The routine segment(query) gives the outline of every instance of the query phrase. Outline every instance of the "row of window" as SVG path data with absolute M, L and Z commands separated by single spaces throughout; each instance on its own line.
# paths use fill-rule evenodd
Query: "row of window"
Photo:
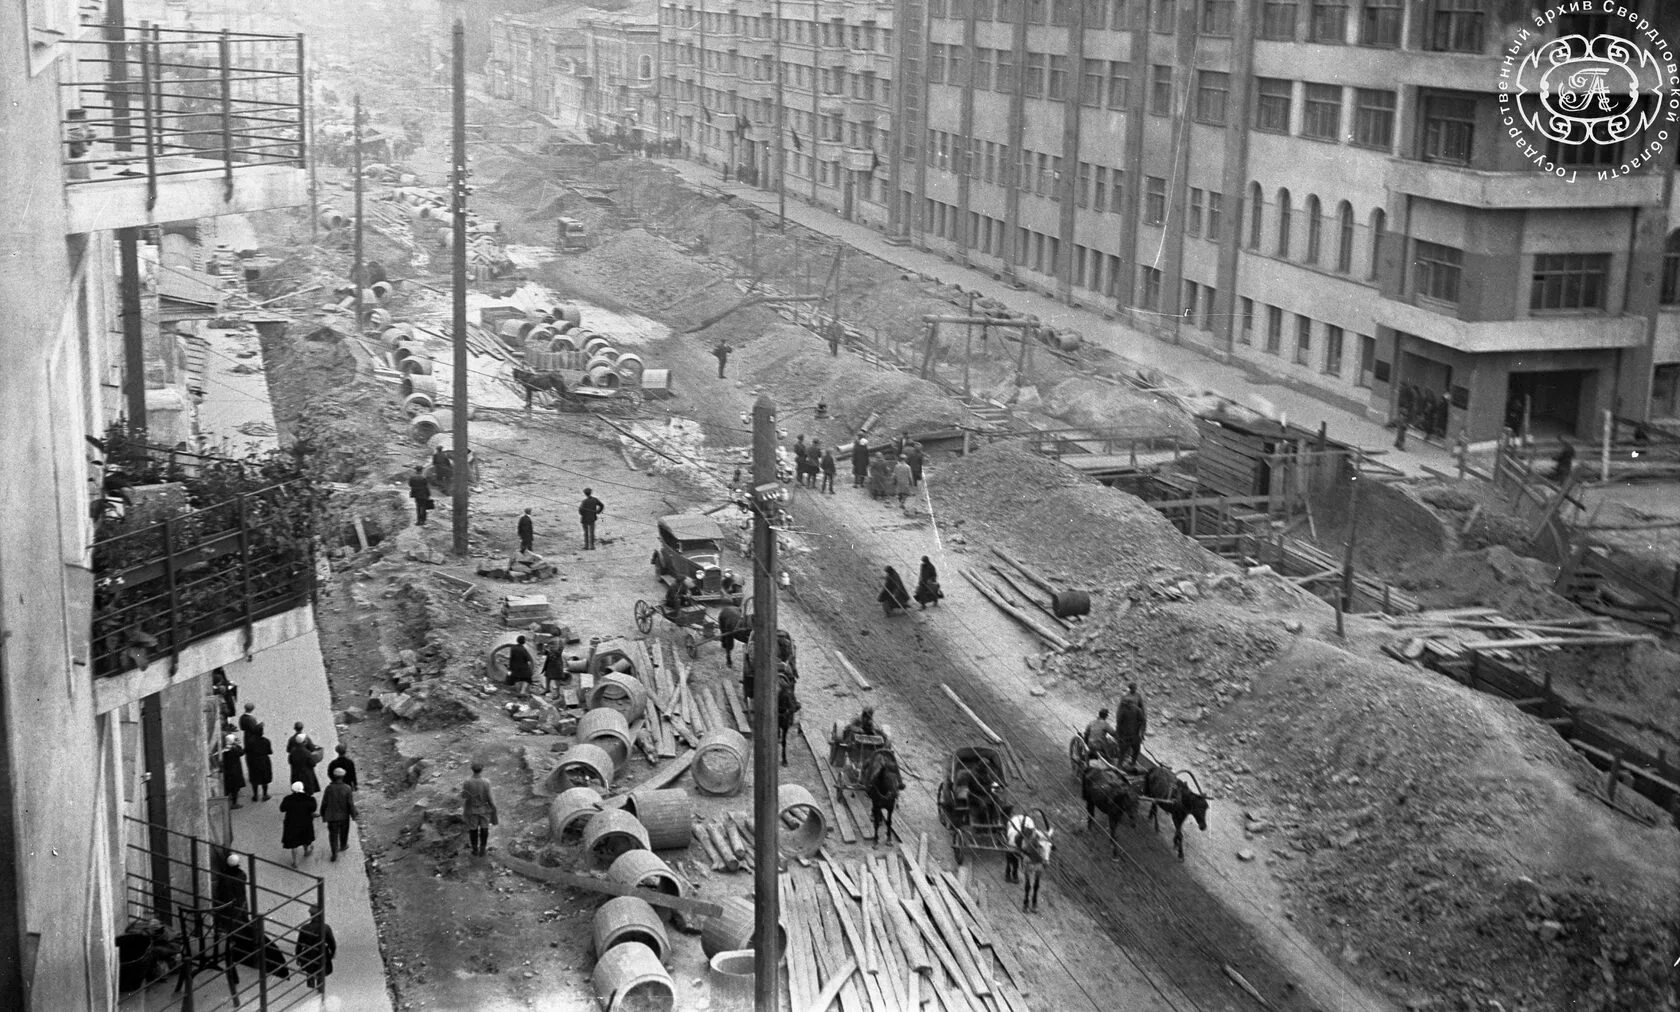
M 1343 378 L 1345 358 L 1345 329 L 1337 325 L 1319 322 L 1300 314 L 1288 314 L 1280 307 L 1257 303 L 1251 298 L 1243 297 L 1239 299 L 1240 323 L 1236 336 L 1237 343 L 1254 346 L 1258 310 L 1263 310 L 1265 323 L 1263 350 L 1268 354 L 1280 357 L 1284 356 L 1285 315 L 1294 316 L 1294 325 L 1290 333 L 1291 342 L 1290 357 L 1295 365 L 1316 369 L 1326 375 Z M 1359 346 L 1357 371 L 1352 380 L 1357 387 L 1371 386 L 1375 362 L 1375 338 L 1356 334 Z M 1322 334 L 1322 345 L 1315 348 L 1315 336 Z
M 1309 195 L 1303 208 L 1297 212 L 1290 189 L 1280 187 L 1273 203 L 1268 206 L 1259 182 L 1250 183 L 1247 249 L 1258 252 L 1267 248 L 1266 222 L 1269 216 L 1272 220 L 1270 251 L 1280 258 L 1297 259 L 1302 263 L 1315 266 L 1328 263 L 1336 273 L 1352 274 L 1359 229 L 1351 203 L 1344 200 L 1337 206 L 1333 221 L 1327 224 L 1324 208 L 1317 195 Z M 1366 228 L 1369 252 L 1366 276 L 1373 280 L 1376 276 L 1380 244 L 1385 230 L 1386 216 L 1382 209 L 1374 209 Z M 1333 257 L 1327 256 L 1326 232 L 1332 228 Z M 1303 234 L 1304 242 L 1297 243 L 1297 236 Z
M 1607 253 L 1552 253 L 1535 255 L 1531 275 L 1529 308 L 1531 312 L 1574 311 L 1603 311 L 1607 309 L 1611 255 Z M 1413 239 L 1412 246 L 1410 289 L 1419 299 L 1457 306 L 1462 295 L 1463 251 L 1448 245 Z
M 780 41 L 798 45 L 815 45 L 825 48 L 861 51 L 891 52 L 892 30 L 871 23 L 849 24 L 838 21 L 815 21 L 793 18 L 781 18 L 779 24 Z M 778 29 L 778 19 L 769 13 L 751 17 L 732 12 L 706 12 L 703 17 L 697 9 L 665 6 L 660 9 L 659 23 L 680 29 L 699 30 L 714 36 L 740 36 L 765 40 L 775 40 Z

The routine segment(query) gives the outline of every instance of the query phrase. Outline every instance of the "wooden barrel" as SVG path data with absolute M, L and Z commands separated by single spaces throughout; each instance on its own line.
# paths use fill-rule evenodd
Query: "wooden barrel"
M 735 730 L 720 727 L 707 734 L 696 751 L 691 770 L 696 786 L 705 793 L 716 795 L 733 795 L 740 790 L 747 766 L 747 740 Z
M 522 337 L 524 329 L 528 326 L 528 321 L 513 319 L 509 319 L 501 322 L 497 329 L 498 336 L 511 341 L 516 341 Z
M 608 866 L 625 852 L 636 849 L 650 849 L 647 830 L 635 816 L 621 809 L 605 809 L 591 817 L 583 835 L 583 844 L 586 852 L 594 863 L 601 866 Z
M 438 391 L 435 377 L 428 375 L 405 374 L 402 379 L 401 390 L 402 397 L 406 397 L 416 393 L 422 393 L 432 397 L 436 402 Z
M 718 901 L 722 909 L 720 913 L 706 919 L 702 926 L 701 937 L 702 952 L 709 959 L 723 952 L 755 948 L 755 905 L 749 897 L 731 896 Z M 786 924 L 778 923 L 778 951 L 786 951 Z
M 561 792 L 549 803 L 548 820 L 551 842 L 563 844 L 574 843 L 581 839 L 587 823 L 600 810 L 602 795 L 591 787 L 572 787 Z
M 557 318 L 551 325 L 557 334 L 568 334 L 574 332 L 578 329 L 576 324 L 572 321 L 564 319 Z
M 596 910 L 593 920 L 593 937 L 598 958 L 619 944 L 637 942 L 648 946 L 662 962 L 670 955 L 670 940 L 664 924 L 651 904 L 642 898 L 631 896 L 619 896 L 609 900 Z
M 682 788 L 632 792 L 625 804 L 625 810 L 634 813 L 647 830 L 651 849 L 657 850 L 686 848 L 691 838 L 693 822 L 693 806 L 688 792 Z
M 430 413 L 423 413 L 411 418 L 409 425 L 409 436 L 412 441 L 423 444 L 427 443 L 440 432 L 442 428 L 436 416 Z
M 598 368 L 614 369 L 617 361 L 616 355 L 604 355 L 597 350 L 592 352 L 586 352 L 589 356 L 584 365 L 584 372 L 592 372 Z
M 638 849 L 625 852 L 616 859 L 608 869 L 608 878 L 617 883 L 632 887 L 647 887 L 673 897 L 680 898 L 687 892 L 687 883 L 671 869 L 667 863 L 650 850 Z
M 530 328 L 530 330 L 521 336 L 521 339 L 534 345 L 539 345 L 553 338 L 556 334 L 553 328 L 544 324 L 539 324 Z
M 435 406 L 431 397 L 422 393 L 409 394 L 405 399 L 402 406 L 405 416 L 412 418 L 425 413 L 434 412 Z
M 655 952 L 645 944 L 632 941 L 615 946 L 602 955 L 592 972 L 592 984 L 600 1007 L 610 1012 L 671 1012 L 675 1006 L 675 994 L 673 981 Z
M 1091 604 L 1089 594 L 1081 590 L 1067 590 L 1056 592 L 1052 597 L 1052 606 L 1054 614 L 1061 618 L 1084 616 L 1090 613 Z
M 646 686 L 638 679 L 628 674 L 614 673 L 606 675 L 597 682 L 588 699 L 589 708 L 608 707 L 618 710 L 623 714 L 627 723 L 632 722 L 643 716 L 646 708 L 648 694 Z
M 611 347 L 608 340 L 600 335 L 586 332 L 582 337 L 583 341 L 583 350 L 590 355 L 596 355 L 603 349 L 607 349 Z
M 602 790 L 609 789 L 616 773 L 616 767 L 608 753 L 597 745 L 580 744 L 575 745 L 563 754 L 559 768 L 564 779 L 570 782 L 572 786 L 598 786 Z
M 612 759 L 615 768 L 621 768 L 629 758 L 632 742 L 628 722 L 621 711 L 608 705 L 588 710 L 577 724 L 576 738 L 579 743 L 595 745 L 605 750 Z
M 778 811 L 784 818 L 784 826 L 777 835 L 778 848 L 782 853 L 804 858 L 814 857 L 824 844 L 828 829 L 823 811 L 809 791 L 800 784 L 781 784 L 778 790 Z M 785 824 L 789 815 L 798 823 L 794 828 L 788 828 Z

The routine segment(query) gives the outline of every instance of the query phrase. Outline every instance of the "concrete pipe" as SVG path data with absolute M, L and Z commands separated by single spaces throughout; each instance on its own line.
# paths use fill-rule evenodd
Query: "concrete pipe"
M 408 208 L 408 212 L 411 222 L 417 223 L 427 220 L 430 216 L 430 210 L 426 205 L 420 204 L 411 204 Z
M 576 739 L 579 743 L 595 745 L 606 751 L 613 761 L 615 768 L 622 768 L 629 759 L 632 741 L 628 722 L 622 712 L 612 707 L 604 706 L 587 711 L 577 724 Z
M 615 370 L 619 374 L 624 385 L 629 386 L 640 386 L 645 367 L 641 358 L 633 353 L 628 353 L 619 357 L 615 365 Z
M 381 341 L 386 347 L 394 349 L 400 344 L 411 340 L 411 333 L 403 329 L 404 325 L 398 324 L 384 330 L 380 336 Z
M 561 782 L 556 786 L 563 786 L 566 781 L 572 786 L 596 786 L 603 791 L 610 788 L 616 773 L 616 768 L 607 752 L 598 746 L 587 744 L 577 744 L 563 754 L 557 777 Z
M 320 224 L 330 230 L 341 228 L 347 224 L 347 218 L 339 209 L 329 207 L 321 210 L 319 217 Z
M 431 354 L 423 342 L 411 339 L 404 339 L 395 344 L 391 352 L 393 364 L 399 366 L 408 359 L 412 358 L 429 359 Z M 385 333 L 392 333 L 396 328 L 389 328 Z
M 555 336 L 551 341 L 548 350 L 551 352 L 577 352 L 575 342 L 568 336 Z
M 1088 592 L 1078 590 L 1069 590 L 1055 593 L 1052 597 L 1052 606 L 1054 614 L 1061 619 L 1088 615 L 1092 606 Z
M 572 333 L 579 329 L 577 324 L 570 320 L 561 318 L 557 318 L 551 325 L 557 333 Z
M 436 403 L 438 392 L 436 378 L 430 375 L 406 374 L 402 377 L 401 388 L 402 396 L 407 397 L 414 394 L 424 394 L 432 398 Z
M 662 962 L 669 957 L 671 948 L 669 936 L 664 924 L 651 904 L 642 898 L 631 896 L 619 896 L 609 900 L 596 910 L 592 926 L 596 954 L 599 958 L 618 945 L 633 942 L 647 945 Z
M 754 949 L 722 951 L 711 957 L 709 965 L 711 1009 L 715 1012 L 752 1012 L 754 1007 L 756 978 Z
M 521 339 L 534 345 L 539 345 L 555 337 L 555 331 L 546 324 L 540 324 L 531 328 Z
M 517 644 L 517 640 L 524 635 L 527 639 L 527 651 L 530 652 L 529 636 L 517 630 L 510 630 L 499 633 L 494 640 L 486 658 L 486 677 L 498 685 L 504 684 L 509 672 L 509 659 L 512 651 Z M 533 670 L 536 662 L 536 655 L 532 652 Z
M 374 328 L 382 331 L 390 327 L 392 320 L 391 314 L 383 308 L 374 308 L 368 314 L 367 322 Z
M 434 375 L 434 365 L 429 357 L 425 358 L 414 356 L 403 359 L 399 366 L 399 371 L 406 374 L 415 375 Z
M 583 840 L 584 849 L 595 864 L 605 867 L 628 851 L 639 849 L 650 849 L 646 829 L 635 816 L 621 809 L 606 809 L 591 817 L 584 831 Z
M 622 378 L 611 365 L 601 364 L 587 370 L 588 385 L 603 389 L 618 389 L 622 382 Z
M 722 909 L 720 913 L 706 919 L 702 926 L 701 937 L 702 950 L 708 960 L 720 953 L 756 948 L 755 904 L 749 897 L 731 896 L 718 901 Z M 778 922 L 778 951 L 786 952 L 786 924 Z
M 509 319 L 502 322 L 497 328 L 497 332 L 500 337 L 512 341 L 520 340 L 523 336 L 524 329 L 527 325 L 527 321 Z
M 749 755 L 746 739 L 736 731 L 726 728 L 719 728 L 707 734 L 696 751 L 692 766 L 692 773 L 695 784 L 705 793 L 716 795 L 734 795 L 741 789 Z
M 576 327 L 581 327 L 581 311 L 575 304 L 563 304 L 553 309 L 553 314 L 558 319 L 566 320 Z
M 632 888 L 645 887 L 679 899 L 686 894 L 688 886 L 684 880 L 672 870 L 668 864 L 651 850 L 637 849 L 625 852 L 610 865 L 607 872 L 609 880 Z
M 633 792 L 626 801 L 624 809 L 635 815 L 647 830 L 650 848 L 656 850 L 687 848 L 692 835 L 694 808 L 690 794 L 683 788 Z
M 551 841 L 558 844 L 571 844 L 581 840 L 588 821 L 601 809 L 602 795 L 591 787 L 572 787 L 564 790 L 551 801 L 548 813 L 548 822 Z
M 426 444 L 443 430 L 435 415 L 428 413 L 416 415 L 409 423 L 409 436 L 412 441 L 422 444 Z
M 369 290 L 375 299 L 382 302 L 389 298 L 394 289 L 390 282 L 386 281 L 376 281 L 370 285 Z
M 647 687 L 631 674 L 613 673 L 606 675 L 597 682 L 589 695 L 588 704 L 590 710 L 600 707 L 608 707 L 618 710 L 628 723 L 640 718 L 645 712 L 648 695 Z
M 801 858 L 814 857 L 823 846 L 828 830 L 826 819 L 821 808 L 807 789 L 800 784 L 781 784 L 778 791 L 778 810 L 785 820 L 790 815 L 797 824 L 792 828 L 783 827 L 777 835 L 778 847 L 782 853 Z
M 601 956 L 592 973 L 592 983 L 598 1003 L 607 1012 L 671 1012 L 675 1007 L 675 994 L 673 981 L 655 952 L 646 945 L 638 942 L 626 942 L 614 947 Z
M 586 354 L 593 356 L 600 353 L 600 351 L 611 347 L 610 342 L 605 338 L 597 334 L 586 332 L 581 337 L 583 341 L 583 348 Z
M 414 418 L 421 414 L 434 413 L 435 405 L 431 397 L 422 393 L 414 393 L 404 399 L 402 407 L 405 417 Z

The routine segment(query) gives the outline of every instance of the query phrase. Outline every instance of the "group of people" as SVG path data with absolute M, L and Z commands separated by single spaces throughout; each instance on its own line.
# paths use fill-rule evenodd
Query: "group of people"
M 519 697 L 534 693 L 532 686 L 539 668 L 544 681 L 544 688 L 534 694 L 553 695 L 571 677 L 563 651 L 563 643 L 560 637 L 553 637 L 544 645 L 529 644 L 525 635 L 519 635 L 509 650 L 504 681 Z
M 1109 723 L 1110 709 L 1102 708 L 1096 718 L 1087 725 L 1083 735 L 1090 757 L 1103 758 L 1122 766 L 1134 767 L 1140 762 L 1142 744 L 1147 731 L 1147 711 L 1136 683 L 1128 683 L 1126 692 L 1117 705 L 1117 716 L 1114 724 Z
M 1413 428 L 1418 429 L 1426 439 L 1430 438 L 1445 439 L 1448 430 L 1450 411 L 1450 399 L 1446 393 L 1437 394 L 1412 384 L 1405 384 L 1400 388 L 1395 423 L 1397 432 L 1394 447 L 1404 450 L 1408 431 Z
M 894 496 L 902 510 L 921 483 L 925 458 L 921 444 L 910 439 L 907 432 L 902 432 L 890 445 L 875 454 L 865 436 L 860 435 L 854 443 L 852 453 L 853 487 L 867 487 L 872 498 L 879 500 Z
M 931 604 L 935 606 L 944 596 L 939 581 L 937 569 L 928 556 L 922 556 L 917 584 L 913 594 L 908 590 L 895 567 L 886 566 L 884 586 L 878 595 L 878 601 L 882 604 L 884 613 L 889 616 L 897 612 L 908 611 L 912 599 L 918 604 L 920 610 L 924 610 Z
M 831 450 L 822 446 L 820 440 L 813 440 L 808 446 L 805 442 L 805 437 L 802 433 L 798 438 L 793 449 L 797 484 L 817 489 L 824 493 L 834 494 L 834 479 L 837 472 L 837 466 Z

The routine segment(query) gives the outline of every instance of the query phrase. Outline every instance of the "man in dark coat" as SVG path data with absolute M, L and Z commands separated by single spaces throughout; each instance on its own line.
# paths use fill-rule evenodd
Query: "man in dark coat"
M 295 722 L 294 727 L 294 735 L 287 740 L 287 755 L 289 766 L 289 778 L 292 783 L 303 783 L 306 794 L 314 795 L 320 791 L 320 784 L 314 769 L 318 762 L 314 741 L 305 733 L 303 722 Z
M 324 979 L 333 972 L 333 961 L 336 954 L 336 939 L 330 926 L 326 924 L 321 906 L 311 906 L 309 919 L 297 928 L 295 958 L 301 971 L 305 976 L 308 987 L 312 989 L 324 988 Z
M 432 458 L 433 476 L 438 487 L 447 490 L 453 490 L 453 460 L 449 453 L 440 445 L 435 450 Z
M 714 348 L 712 353 L 718 362 L 718 379 L 726 378 L 725 371 L 729 355 L 735 349 L 726 342 L 720 341 Z
M 805 436 L 802 434 L 797 437 L 793 450 L 795 461 L 796 484 L 804 485 L 808 469 L 808 459 L 809 449 L 805 442 Z
M 1135 683 L 1128 683 L 1126 694 L 1119 701 L 1116 734 L 1120 747 L 1119 761 L 1123 764 L 1130 762 L 1135 764 L 1140 760 L 1141 746 L 1147 731 L 1147 718 L 1145 706 Z
M 254 731 L 247 734 L 245 748 L 245 758 L 252 794 L 253 802 L 269 800 L 269 788 L 273 778 L 272 753 L 272 742 L 264 735 L 264 725 L 260 722 L 256 722 Z
M 349 824 L 357 815 L 354 800 L 354 792 L 344 780 L 343 769 L 332 772 L 332 781 L 323 792 L 320 807 L 321 820 L 326 824 L 332 861 L 336 861 L 340 851 L 348 849 Z
M 1576 452 L 1572 444 L 1566 439 L 1560 437 L 1560 449 L 1554 460 L 1553 479 L 1562 482 L 1572 473 Z
M 584 493 L 584 498 L 580 504 L 579 509 L 580 520 L 583 530 L 584 542 L 583 549 L 592 550 L 596 548 L 595 539 L 595 528 L 598 518 L 604 510 L 604 504 L 594 496 L 592 488 L 585 488 Z
M 822 476 L 821 491 L 830 494 L 834 494 L 834 479 L 836 475 L 837 467 L 836 462 L 831 451 L 825 447 L 820 460 L 819 467 Z
M 1412 384 L 1401 385 L 1398 396 L 1398 409 L 1397 418 L 1403 422 L 1410 419 L 1417 407 L 1417 390 Z
M 246 784 L 242 762 L 245 752 L 237 735 L 230 734 L 225 737 L 221 757 L 224 791 L 231 800 L 230 809 L 241 809 L 240 795 Z
M 415 505 L 416 525 L 423 526 L 426 522 L 427 513 L 431 506 L 431 493 L 430 486 L 424 475 L 422 466 L 416 465 L 408 479 L 409 494 Z
M 903 459 L 910 467 L 913 485 L 917 486 L 921 484 L 924 459 L 923 451 L 920 443 L 912 441 L 907 444 Z
M 532 517 L 532 508 L 526 507 L 517 524 L 517 531 L 520 542 L 520 549 L 521 553 L 532 551 L 534 540 L 534 523 Z
M 1451 404 L 1449 395 L 1444 392 L 1438 397 L 1437 402 L 1435 436 L 1440 439 L 1445 440 L 1449 429 Z
M 359 789 L 356 766 L 353 760 L 348 757 L 346 744 L 337 744 L 336 749 L 336 757 L 328 764 L 327 771 L 329 780 L 336 776 L 336 771 L 340 770 L 344 771 L 343 781 L 354 791 Z
M 534 675 L 534 664 L 533 659 L 526 645 L 526 638 L 522 635 L 517 637 L 515 645 L 509 650 L 508 667 L 508 684 L 514 688 L 517 694 L 522 696 L 528 694 Z
M 867 438 L 860 435 L 854 443 L 852 453 L 852 469 L 854 477 L 854 487 L 863 487 L 869 470 L 870 453 L 869 444 Z
M 255 704 L 247 702 L 243 706 L 244 713 L 239 717 L 238 726 L 247 739 L 247 751 L 249 751 L 249 740 L 255 730 L 261 726 L 261 722 L 254 716 Z
M 487 854 L 488 829 L 499 821 L 489 782 L 482 776 L 483 764 L 475 762 L 472 766 L 472 777 L 465 781 L 462 788 L 463 818 L 467 825 L 473 855 L 480 856 Z

